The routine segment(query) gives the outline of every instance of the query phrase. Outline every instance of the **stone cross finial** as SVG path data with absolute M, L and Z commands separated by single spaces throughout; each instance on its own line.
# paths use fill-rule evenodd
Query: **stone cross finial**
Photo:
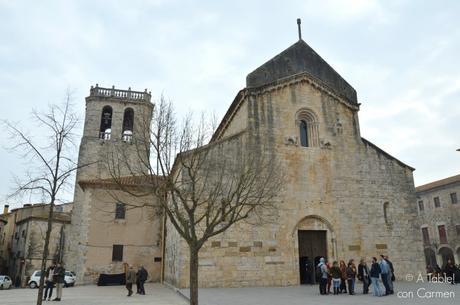
M 298 29 L 298 33 L 299 39 L 300 40 L 302 39 L 301 34 L 301 20 L 299 17 L 297 20 Z

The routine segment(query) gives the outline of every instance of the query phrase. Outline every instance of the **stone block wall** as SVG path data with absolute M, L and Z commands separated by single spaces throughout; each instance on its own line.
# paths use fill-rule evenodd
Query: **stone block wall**
M 85 192 L 87 203 L 90 208 L 87 219 L 87 242 L 79 246 L 83 254 L 77 263 L 80 267 L 79 272 L 79 282 L 86 283 L 95 283 L 101 273 L 112 274 L 125 272 L 126 265 L 133 265 L 137 268 L 142 264 L 149 273 L 149 281 L 159 281 L 161 276 L 162 244 L 162 221 L 163 217 L 160 213 L 154 197 L 150 196 L 138 198 L 127 194 L 119 190 L 111 190 L 86 187 Z M 117 202 L 125 203 L 126 210 L 125 219 L 115 219 L 115 208 Z M 123 245 L 123 261 L 112 261 L 113 245 Z
M 287 178 L 284 190 L 276 200 L 279 207 L 274 222 L 257 227 L 246 223 L 239 223 L 207 243 L 200 253 L 200 286 L 205 287 L 283 286 L 299 284 L 298 229 L 327 230 L 327 252 L 329 260 L 370 258 L 382 254 L 388 255 L 395 265 L 397 278 L 401 278 L 408 272 L 424 271 L 423 260 L 418 249 L 421 244 L 420 236 L 416 234 L 415 188 L 413 184 L 412 169 L 361 138 L 357 110 L 310 80 L 301 78 L 295 81 L 272 87 L 250 90 L 241 107 L 247 115 L 248 136 L 252 137 L 282 162 Z M 313 147 L 301 147 L 299 140 L 299 129 L 295 114 L 304 108 L 311 112 L 317 117 L 317 145 Z M 187 253 L 182 247 L 175 252 L 186 259 L 174 259 L 181 271 L 167 276 L 180 287 L 188 286 Z M 175 235 L 175 239 L 166 241 L 181 245 L 179 238 Z M 223 136 L 230 137 L 231 124 Z M 168 225 L 168 232 L 175 229 Z M 171 260 L 166 253 L 166 261 Z M 289 137 L 295 141 L 286 141 Z

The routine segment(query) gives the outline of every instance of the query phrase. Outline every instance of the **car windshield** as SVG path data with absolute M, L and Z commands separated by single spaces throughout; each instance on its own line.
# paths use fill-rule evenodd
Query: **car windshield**
M 35 274 L 35 276 L 41 276 L 41 271 L 36 271 Z
M 4 276 L 0 276 L 0 281 L 3 281 L 5 277 Z

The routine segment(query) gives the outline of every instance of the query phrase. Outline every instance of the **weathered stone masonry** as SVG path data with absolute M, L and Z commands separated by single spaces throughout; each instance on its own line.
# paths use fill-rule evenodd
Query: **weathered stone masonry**
M 327 257 L 331 260 L 370 257 L 383 253 L 388 254 L 397 267 L 397 275 L 400 279 L 405 273 L 423 269 L 422 258 L 418 250 L 420 246 L 420 236 L 416 232 L 415 194 L 412 173 L 413 169 L 394 158 L 360 136 L 358 113 L 359 107 L 354 89 L 349 85 L 302 40 L 247 76 L 247 88 L 240 91 L 214 136 L 212 140 L 222 140 L 243 130 L 281 160 L 288 177 L 285 191 L 278 197 L 279 207 L 276 223 L 259 227 L 241 223 L 206 244 L 200 254 L 200 286 L 205 287 L 227 287 L 293 285 L 299 283 L 299 257 L 298 230 L 315 230 L 326 231 Z M 187 247 L 169 223 L 166 244 L 166 269 L 165 280 L 179 287 L 188 287 Z M 309 127 L 310 147 L 301 147 L 299 135 L 299 116 L 308 115 L 311 122 Z

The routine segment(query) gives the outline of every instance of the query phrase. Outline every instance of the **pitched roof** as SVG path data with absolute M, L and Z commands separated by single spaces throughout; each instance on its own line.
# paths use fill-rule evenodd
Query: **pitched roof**
M 357 97 L 356 90 L 349 84 L 319 55 L 303 40 L 300 40 L 249 74 L 246 79 L 246 85 L 248 88 L 262 86 L 293 75 L 301 73 L 307 73 L 320 81 L 329 88 L 336 94 L 342 97 L 352 104 L 357 105 Z
M 447 185 L 456 183 L 460 183 L 460 175 L 456 175 L 450 177 L 439 180 L 432 182 L 416 187 L 416 192 L 422 192 L 430 190 L 435 188 L 442 187 Z

